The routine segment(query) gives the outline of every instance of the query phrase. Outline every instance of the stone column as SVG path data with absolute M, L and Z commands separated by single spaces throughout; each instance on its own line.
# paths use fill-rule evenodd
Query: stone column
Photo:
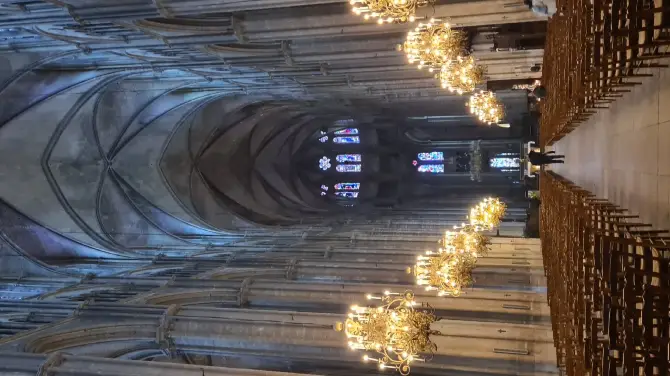
M 63 376 L 115 376 L 122 375 L 145 376 L 276 376 L 310 376 L 306 374 L 275 372 L 261 370 L 241 369 L 172 363 L 133 361 L 56 353 L 50 355 L 40 354 L 0 353 L 0 370 L 4 375 L 23 376 L 46 375 Z

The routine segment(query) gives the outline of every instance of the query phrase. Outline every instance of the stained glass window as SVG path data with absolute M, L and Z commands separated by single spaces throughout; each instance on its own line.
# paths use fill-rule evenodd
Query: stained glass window
M 341 136 L 339 137 L 335 137 L 333 138 L 333 142 L 339 144 L 356 144 L 360 143 L 360 138 L 357 136 Z
M 504 157 L 496 157 L 490 159 L 490 167 L 497 168 L 516 168 L 520 167 L 520 159 L 518 158 Z
M 337 162 L 361 162 L 361 155 L 359 154 L 343 154 L 341 155 L 337 155 L 336 158 Z
M 433 151 L 434 152 L 424 153 L 419 153 L 418 155 L 418 159 L 422 161 L 443 161 L 444 159 L 444 154 L 443 152 Z
M 321 186 L 320 188 L 324 191 L 328 191 L 329 187 L 326 185 L 321 185 Z
M 335 195 L 342 197 L 351 198 L 357 198 L 359 193 L 360 192 L 335 192 Z
M 336 170 L 339 172 L 360 172 L 361 170 L 361 164 L 341 164 L 336 166 Z
M 322 191 L 321 194 L 321 196 L 326 196 L 327 193 Z
M 326 170 L 327 170 L 331 167 L 330 158 L 323 156 L 319 161 L 319 168 L 320 168 L 325 171 Z
M 324 136 L 320 138 L 319 137 L 319 141 L 322 143 L 324 143 L 328 141 L 329 137 L 328 136 Z
M 359 183 L 338 183 L 334 185 L 335 190 L 359 190 L 361 184 Z
M 358 128 L 348 128 L 340 130 L 333 132 L 337 135 L 355 135 L 359 134 L 359 132 Z
M 425 165 L 421 165 L 418 167 L 418 171 L 421 172 L 440 173 L 444 173 L 444 165 L 442 164 L 427 164 Z

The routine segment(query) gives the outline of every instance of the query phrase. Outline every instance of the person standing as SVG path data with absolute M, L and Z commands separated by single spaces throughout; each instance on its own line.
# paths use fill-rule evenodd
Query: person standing
M 560 164 L 564 163 L 563 158 L 565 157 L 562 155 L 556 155 L 554 151 L 550 151 L 545 153 L 530 151 L 527 156 L 530 163 L 536 166 L 540 166 L 543 165 L 560 163 Z

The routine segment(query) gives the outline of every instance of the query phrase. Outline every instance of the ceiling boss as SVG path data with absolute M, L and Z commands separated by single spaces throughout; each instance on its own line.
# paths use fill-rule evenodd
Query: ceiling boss
M 397 23 L 414 22 L 417 8 L 433 3 L 435 0 L 350 0 L 352 7 L 352 12 L 358 15 L 362 15 L 367 20 L 371 19 L 376 19 L 378 24 L 389 23 Z
M 344 330 L 348 340 L 349 347 L 353 350 L 372 351 L 377 352 L 376 356 L 363 355 L 363 360 L 377 362 L 380 369 L 393 368 L 403 375 L 408 375 L 410 371 L 410 364 L 414 361 L 423 361 L 427 360 L 419 355 L 423 353 L 434 353 L 438 347 L 428 338 L 432 334 L 439 333 L 430 329 L 431 324 L 438 320 L 431 310 L 418 306 L 411 291 L 406 291 L 401 294 L 387 291 L 381 296 L 366 295 L 369 301 L 379 301 L 378 306 L 352 306 L 348 318 L 343 325 L 340 321 L 336 325 L 336 330 Z

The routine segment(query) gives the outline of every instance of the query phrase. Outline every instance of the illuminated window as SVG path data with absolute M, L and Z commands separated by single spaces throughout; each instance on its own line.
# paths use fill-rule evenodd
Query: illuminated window
M 351 198 L 357 198 L 359 193 L 360 192 L 335 192 L 335 195 L 342 197 Z
M 339 144 L 356 144 L 360 143 L 360 138 L 357 136 L 341 136 L 339 137 L 335 137 L 333 138 L 333 142 Z
M 358 128 L 348 128 L 340 130 L 333 132 L 337 135 L 355 135 L 359 134 L 359 132 Z
M 497 168 L 505 169 L 510 168 L 516 168 L 520 167 L 520 158 L 502 157 L 496 157 L 490 159 L 490 167 Z
M 324 191 L 328 191 L 329 187 L 326 185 L 321 185 L 321 189 Z
M 324 136 L 320 138 L 319 137 L 319 141 L 322 143 L 324 143 L 328 141 L 329 137 L 328 136 Z
M 335 190 L 359 190 L 361 185 L 360 183 L 338 183 L 334 185 Z
M 325 171 L 326 170 L 327 170 L 331 167 L 330 158 L 328 158 L 325 156 L 323 156 L 319 161 L 319 168 L 320 168 Z
M 322 191 L 321 194 L 321 196 L 326 196 L 327 193 Z
M 444 165 L 442 164 L 429 164 L 425 165 L 420 165 L 417 170 L 420 172 L 440 173 L 444 173 Z
M 341 155 L 337 155 L 336 158 L 337 162 L 361 162 L 361 155 L 359 154 L 343 154 Z
M 433 151 L 434 152 L 426 153 L 419 153 L 418 155 L 418 159 L 422 161 L 443 161 L 444 159 L 444 154 L 443 152 Z
M 339 172 L 360 172 L 361 170 L 361 164 L 341 164 L 336 166 L 336 170 Z

